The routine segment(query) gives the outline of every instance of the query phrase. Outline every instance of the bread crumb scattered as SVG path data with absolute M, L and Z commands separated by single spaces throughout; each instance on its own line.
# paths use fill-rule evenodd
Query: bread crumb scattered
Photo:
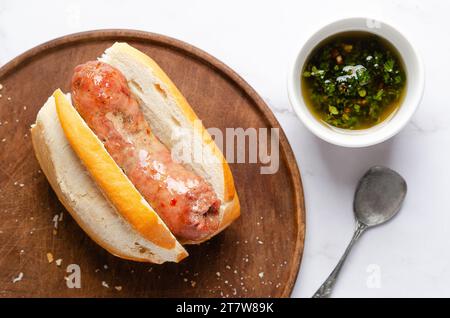
M 55 262 L 58 267 L 61 266 L 62 262 L 62 259 L 57 259 Z
M 186 278 L 184 278 L 183 281 L 186 282 L 189 280 Z
M 59 216 L 58 214 L 55 214 L 52 220 L 54 224 L 54 229 L 57 229 L 58 228 Z
M 10 101 L 11 101 L 11 97 L 8 97 L 7 100 Z
M 101 283 L 103 287 L 108 288 L 109 288 L 109 286 L 105 281 L 101 281 L 103 282 Z
M 106 265 L 103 265 L 103 267 L 105 270 L 108 269 L 108 265 L 104 264 Z
M 47 256 L 48 263 L 52 263 L 54 259 L 53 254 L 49 252 L 45 255 Z
M 226 268 L 230 270 L 232 268 L 228 265 L 226 265 Z
M 221 276 L 220 272 L 216 272 L 216 274 L 219 278 Z
M 1 83 L 0 85 L 0 90 L 4 89 L 3 88 L 3 85 Z
M 190 282 L 192 287 L 195 287 L 196 286 L 196 282 L 191 280 L 191 282 Z
M 264 276 L 264 272 L 261 272 L 257 275 L 261 278 L 265 277 Z
M 14 277 L 12 281 L 14 283 L 16 283 L 22 280 L 24 275 L 23 276 L 23 272 L 20 272 L 17 277 Z
M 6 138 L 4 138 L 3 137 L 2 142 L 5 142 L 6 140 Z
M 114 287 L 117 291 L 121 291 L 122 290 L 122 286 L 116 286 Z

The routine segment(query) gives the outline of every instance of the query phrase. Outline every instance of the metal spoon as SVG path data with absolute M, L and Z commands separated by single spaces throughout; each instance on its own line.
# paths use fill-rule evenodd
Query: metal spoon
M 392 218 L 400 209 L 406 195 L 407 189 L 406 181 L 396 172 L 388 168 L 380 166 L 374 166 L 368 170 L 359 182 L 355 193 L 354 202 L 354 212 L 356 219 L 356 228 L 353 237 L 343 255 L 330 275 L 313 296 L 313 298 L 326 298 L 330 296 L 338 275 L 342 266 L 352 247 L 366 229 L 386 222 Z

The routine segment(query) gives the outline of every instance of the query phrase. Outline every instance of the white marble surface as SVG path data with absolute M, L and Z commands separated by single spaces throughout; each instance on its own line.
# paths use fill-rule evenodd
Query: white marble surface
M 285 131 L 296 155 L 303 178 L 307 208 L 307 229 L 304 256 L 293 297 L 309 297 L 328 275 L 350 239 L 354 224 L 352 213 L 352 198 L 356 182 L 368 167 L 375 164 L 382 164 L 397 170 L 406 178 L 409 186 L 408 196 L 401 214 L 389 224 L 367 232 L 355 248 L 341 274 L 333 296 L 346 297 L 383 297 L 450 296 L 450 128 L 449 93 L 450 49 L 448 16 L 450 1 L 345 1 L 206 1 L 48 1 L 0 0 L 0 65 L 39 43 L 70 33 L 99 28 L 130 28 L 161 33 L 192 43 L 220 59 L 235 70 L 256 89 L 271 107 Z M 346 149 L 330 145 L 316 138 L 304 128 L 290 108 L 286 92 L 286 73 L 288 62 L 307 35 L 326 23 L 346 16 L 370 16 L 393 24 L 406 34 L 421 52 L 426 68 L 426 88 L 422 104 L 410 124 L 396 137 L 380 145 L 364 149 Z

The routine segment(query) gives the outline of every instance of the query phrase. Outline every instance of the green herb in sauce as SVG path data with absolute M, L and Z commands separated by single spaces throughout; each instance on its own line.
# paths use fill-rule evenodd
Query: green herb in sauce
M 363 129 L 371 127 L 383 121 L 398 108 L 404 95 L 406 76 L 399 55 L 393 46 L 383 39 L 370 33 L 362 32 L 340 33 L 324 41 L 312 52 L 305 65 L 302 75 L 302 92 L 309 108 L 318 118 L 333 126 L 348 129 Z

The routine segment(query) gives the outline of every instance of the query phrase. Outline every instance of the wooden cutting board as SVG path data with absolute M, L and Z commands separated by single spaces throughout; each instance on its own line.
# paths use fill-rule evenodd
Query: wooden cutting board
M 179 264 L 152 265 L 126 261 L 112 256 L 93 242 L 79 227 L 57 199 L 34 157 L 29 130 L 39 109 L 56 87 L 68 91 L 73 68 L 78 64 L 95 58 L 116 41 L 125 41 L 153 57 L 171 78 L 188 100 L 206 127 L 230 128 L 279 128 L 279 124 L 267 106 L 254 90 L 232 70 L 210 55 L 186 43 L 160 35 L 138 31 L 106 30 L 69 35 L 38 46 L 18 57 L 0 69 L 0 84 L 4 85 L 0 92 L 0 261 L 0 297 L 251 297 L 288 297 L 293 289 L 302 256 L 305 228 L 305 211 L 302 184 L 294 155 L 280 127 L 280 164 L 277 174 L 260 175 L 261 164 L 230 164 L 241 203 L 241 217 L 228 229 L 205 244 L 187 247 L 191 256 Z M 73 278 L 71 270 L 79 267 L 81 288 L 68 288 L 65 277 Z

